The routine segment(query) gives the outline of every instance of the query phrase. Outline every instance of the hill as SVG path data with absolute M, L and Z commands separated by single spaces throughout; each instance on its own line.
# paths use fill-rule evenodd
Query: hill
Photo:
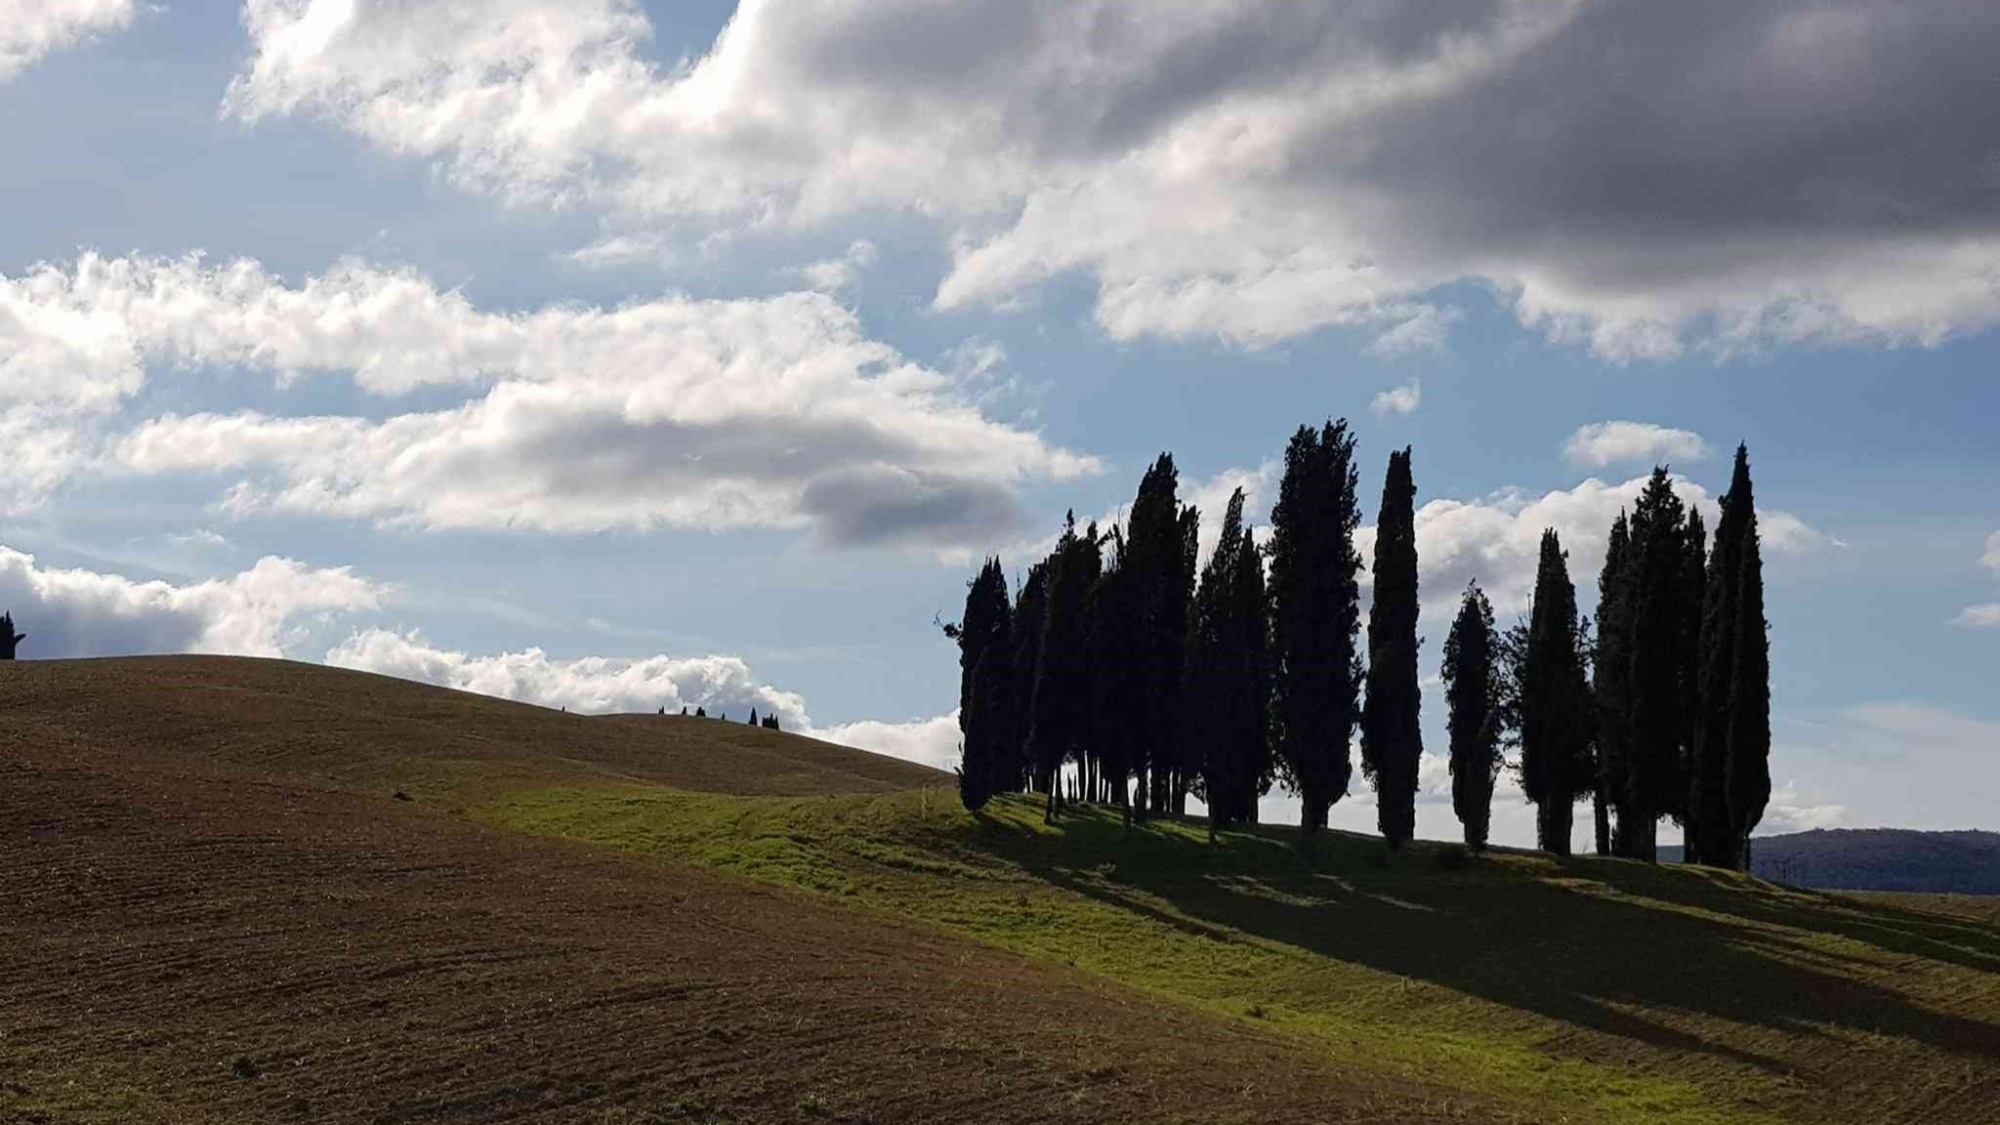
M 1752 867 L 1757 876 L 1790 885 L 1822 889 L 1985 895 L 2000 895 L 2000 833 L 1976 831 L 1929 832 L 1895 829 L 1823 829 L 1755 839 Z M 1680 848 L 1661 848 L 1663 861 L 1678 862 Z
M 1093 809 L 1046 829 L 1031 800 L 1003 797 L 981 818 L 964 814 L 937 772 L 744 725 L 653 716 L 586 718 L 310 665 L 177 657 L 0 666 L 0 1121 L 791 1121 L 1976 1122 L 2000 1120 L 2000 930 L 1991 914 L 1939 910 L 1929 899 L 1808 893 L 1714 872 L 1417 846 L 1391 857 L 1373 840 L 1333 833 L 1308 860 L 1277 830 L 1228 834 L 1211 846 L 1198 824 L 1152 823 L 1131 833 Z

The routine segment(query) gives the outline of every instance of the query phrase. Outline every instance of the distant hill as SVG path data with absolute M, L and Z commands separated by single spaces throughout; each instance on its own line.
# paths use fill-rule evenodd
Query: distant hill
M 1794 834 L 1754 839 L 1752 873 L 1766 880 L 1815 889 L 2000 895 L 2000 833 L 1977 831 L 1930 832 L 1896 829 L 1822 829 Z M 1662 862 L 1680 860 L 1680 847 L 1660 848 Z

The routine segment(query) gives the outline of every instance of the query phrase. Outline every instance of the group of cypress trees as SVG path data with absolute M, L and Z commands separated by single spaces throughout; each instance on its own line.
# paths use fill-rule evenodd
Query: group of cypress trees
M 970 584 L 962 620 L 945 628 L 961 652 L 962 801 L 976 811 L 995 794 L 1029 789 L 1046 795 L 1045 816 L 1054 820 L 1068 796 L 1119 807 L 1127 819 L 1184 811 L 1190 793 L 1208 804 L 1211 828 L 1256 822 L 1258 798 L 1280 781 L 1301 799 L 1301 837 L 1310 844 L 1352 782 L 1350 746 L 1359 727 L 1362 771 L 1376 793 L 1380 832 L 1392 849 L 1413 838 L 1421 752 L 1415 483 L 1409 448 L 1390 454 L 1376 529 L 1365 658 L 1361 642 L 1360 488 L 1354 437 L 1344 420 L 1299 428 L 1288 444 L 1270 531 L 1263 545 L 1243 519 L 1243 491 L 1230 497 L 1214 552 L 1197 573 L 1199 512 L 1179 501 L 1176 464 L 1165 453 L 1146 471 L 1124 527 L 1077 526 L 1072 512 L 1051 554 L 1032 565 L 1016 595 L 999 558 L 988 559 Z M 1465 590 L 1442 652 L 1453 805 L 1472 850 L 1486 846 L 1494 786 L 1509 744 L 1545 850 L 1568 854 L 1575 803 L 1593 799 L 1598 852 L 1654 860 L 1659 818 L 1685 825 L 1689 860 L 1741 869 L 1769 791 L 1768 659 L 1756 524 L 1746 452 L 1740 448 L 1712 552 L 1699 514 L 1680 503 L 1666 470 L 1657 468 L 1632 512 L 1614 523 L 1601 582 L 1596 638 L 1581 614 L 1558 534 L 1544 532 L 1529 618 L 1502 633 L 1476 581 Z

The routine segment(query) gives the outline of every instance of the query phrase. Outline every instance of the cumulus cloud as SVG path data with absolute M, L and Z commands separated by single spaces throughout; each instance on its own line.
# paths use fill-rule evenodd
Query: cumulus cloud
M 758 682 L 743 659 L 731 656 L 612 658 L 592 656 L 569 660 L 552 659 L 539 647 L 494 655 L 475 655 L 433 646 L 415 632 L 401 633 L 377 628 L 359 632 L 327 653 L 325 663 L 497 697 L 590 713 L 633 712 L 702 707 L 712 714 L 745 719 L 753 707 L 761 714 L 775 714 L 786 729 L 801 730 L 809 726 L 802 696 Z
M 1690 431 L 1633 421 L 1608 421 L 1581 426 L 1565 443 L 1563 451 L 1567 460 L 1576 465 L 1593 468 L 1625 464 L 1665 464 L 1705 460 L 1711 451 L 1701 436 Z
M 1917 700 L 1857 705 L 1827 716 L 1774 717 L 1772 760 L 1774 787 L 1772 805 L 1759 831 L 1768 832 L 1842 824 L 1855 827 L 1904 827 L 1931 830 L 1991 827 L 1988 779 L 1994 778 L 1993 749 L 2000 744 L 2000 723 Z M 1914 787 L 1909 780 L 1920 777 L 1961 779 L 1965 784 Z
M 808 731 L 812 736 L 876 753 L 911 761 L 949 772 L 961 763 L 961 734 L 958 724 L 958 713 L 955 708 L 951 713 L 932 718 L 900 722 L 864 721 Z
M 76 428 L 37 429 L 40 420 L 102 416 L 139 392 L 149 367 L 241 366 L 272 372 L 280 381 L 333 372 L 380 396 L 461 384 L 476 396 L 453 408 L 385 417 L 203 414 L 158 416 L 117 437 L 101 459 L 118 472 L 230 474 L 232 510 L 301 512 L 431 527 L 511 527 L 566 531 L 656 527 L 803 527 L 836 544 L 1001 542 L 1020 522 L 1014 487 L 1027 479 L 1065 479 L 1095 471 L 1095 460 L 1046 445 L 1036 433 L 985 417 L 958 375 L 923 367 L 864 334 L 855 315 L 825 295 L 798 292 L 760 300 L 702 301 L 671 295 L 606 309 L 561 304 L 526 313 L 490 312 L 414 273 L 350 263 L 291 286 L 254 263 L 82 256 L 70 270 L 44 265 L 0 286 L 0 403 L 15 402 L 0 427 L 42 437 L 24 444 L 23 468 L 10 484 L 25 505 L 84 460 L 92 445 Z
M 1110 335 L 1214 336 L 1255 346 L 1331 324 L 1409 326 L 1430 289 L 1461 280 L 1487 284 L 1525 324 L 1617 360 L 1674 355 L 1692 344 L 1725 353 L 1803 342 L 1935 343 L 2000 320 L 2000 209 L 1995 208 L 2000 121 L 1979 112 L 2000 38 L 2000 9 L 1978 0 L 1831 5 L 1812 0 L 1654 5 L 1565 0 L 1488 0 L 1456 5 L 1303 5 L 1281 0 L 1024 4 L 1011 0 L 899 0 L 802 6 L 745 0 L 704 57 L 663 68 L 643 54 L 652 27 L 634 0 L 498 0 L 358 5 L 345 0 L 247 0 L 242 14 L 253 48 L 225 103 L 242 120 L 304 114 L 330 121 L 389 151 L 438 162 L 457 183 L 516 202 L 576 203 L 606 209 L 630 232 L 673 230 L 677 224 L 780 227 L 892 209 L 931 216 L 949 232 L 954 261 L 936 296 L 942 307 L 1007 302 L 1046 278 L 1075 269 L 1096 278 L 1099 322 Z
M 1371 409 L 1377 416 L 1406 415 L 1414 413 L 1421 405 L 1422 395 L 1420 383 L 1413 382 L 1409 385 L 1396 387 L 1376 394 L 1371 403 Z
M 135 14 L 135 0 L 0 0 L 0 83 L 5 81 L 51 52 L 68 48 L 98 33 L 120 29 L 130 24 Z
M 859 283 L 861 273 L 876 263 L 878 252 L 875 244 L 866 240 L 858 240 L 839 258 L 820 260 L 800 268 L 799 273 L 813 291 L 839 295 Z
M 1974 628 L 2000 628 L 2000 603 L 1983 603 L 1969 606 L 1962 610 L 1954 620 L 1956 624 Z
M 1953 623 L 1964 627 L 1977 628 L 2000 628 L 2000 602 L 1969 605 L 1953 619 Z M 2000 578 L 2000 531 L 1995 531 L 1986 539 L 1981 564 Z
M 186 652 L 276 656 L 305 637 L 307 625 L 339 615 L 378 608 L 388 593 L 385 588 L 354 574 L 349 568 L 314 568 L 288 558 L 267 557 L 233 577 L 180 586 L 162 581 L 139 582 L 120 575 L 83 570 L 42 567 L 33 556 L 0 546 L 0 604 L 10 609 L 19 630 L 30 635 L 24 651 L 37 657 L 71 657 Z

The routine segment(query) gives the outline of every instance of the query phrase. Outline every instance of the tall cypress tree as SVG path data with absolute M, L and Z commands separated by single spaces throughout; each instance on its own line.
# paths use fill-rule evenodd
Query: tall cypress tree
M 1733 657 L 1728 666 L 1726 701 L 1710 700 L 1710 706 L 1722 706 L 1726 715 L 1725 793 L 1730 825 L 1727 857 L 1716 861 L 1743 871 L 1750 868 L 1750 835 L 1760 821 L 1771 792 L 1769 756 L 1770 747 L 1768 622 L 1765 617 L 1760 542 L 1746 446 L 1739 445 L 1730 488 L 1724 499 L 1724 522 L 1734 522 L 1734 557 L 1729 564 L 1733 580 Z
M 1094 523 L 1079 535 L 1072 512 L 1049 563 L 1046 612 L 1032 705 L 1028 749 L 1035 787 L 1047 794 L 1045 819 L 1052 822 L 1060 804 L 1059 775 L 1063 762 L 1076 755 L 1091 734 L 1091 708 L 1094 682 L 1090 673 L 1086 618 L 1089 596 L 1100 576 L 1101 556 Z
M 1178 472 L 1171 454 L 1162 453 L 1142 478 L 1131 512 L 1124 564 L 1134 585 L 1138 614 L 1137 645 L 1125 655 L 1138 664 L 1143 692 L 1134 702 L 1139 733 L 1137 766 L 1147 778 L 1149 806 L 1156 810 L 1176 809 L 1183 800 L 1190 773 L 1183 759 L 1188 742 L 1180 734 L 1182 680 L 1194 583 L 1194 535 L 1199 517 L 1177 500 Z
M 1203 572 L 1190 631 L 1187 681 L 1200 689 L 1188 692 L 1188 715 L 1184 727 L 1191 746 L 1198 750 L 1203 797 L 1208 806 L 1211 828 L 1251 822 L 1269 772 L 1267 731 L 1269 686 L 1265 652 L 1266 619 L 1262 567 L 1251 532 L 1242 524 L 1243 492 L 1238 488 L 1229 501 L 1216 548 Z
M 994 763 L 997 791 L 1018 792 L 1028 788 L 1030 774 L 1026 741 L 1032 721 L 1034 691 L 1039 678 L 1039 665 L 1047 619 L 1048 558 L 1032 565 L 1016 599 L 1012 625 L 1013 658 L 1010 663 L 1009 742 L 996 753 Z
M 1317 430 L 1303 426 L 1288 443 L 1278 503 L 1273 509 L 1269 595 L 1272 607 L 1272 649 L 1278 757 L 1286 780 L 1301 799 L 1301 838 L 1308 843 L 1325 827 L 1329 806 L 1347 794 L 1351 773 L 1350 743 L 1358 713 L 1361 674 L 1357 642 L 1359 627 L 1359 557 L 1352 539 L 1359 522 L 1358 475 L 1353 458 L 1355 442 L 1344 419 Z
M 1600 834 L 1609 829 L 1609 854 L 1626 855 L 1625 830 L 1634 820 L 1627 806 L 1627 778 L 1631 753 L 1631 733 L 1629 719 L 1629 611 L 1627 558 L 1630 553 L 1630 524 L 1626 513 L 1621 510 L 1611 529 L 1604 564 L 1600 575 L 1596 650 L 1593 665 L 1593 681 L 1597 718 L 1597 763 L 1596 794 L 1616 820 L 1615 825 L 1605 825 Z M 1600 839 L 1600 855 L 1608 850 Z
M 1625 659 L 1629 661 L 1627 715 L 1626 810 L 1634 822 L 1624 832 L 1628 856 L 1652 862 L 1657 859 L 1657 828 L 1660 817 L 1683 814 L 1689 787 L 1683 772 L 1682 744 L 1688 729 L 1682 682 L 1687 661 L 1684 611 L 1685 514 L 1666 468 L 1657 467 L 1634 508 L 1625 563 Z
M 1143 694 L 1142 670 L 1132 655 L 1138 644 L 1139 613 L 1132 571 L 1125 565 L 1126 553 L 1124 535 L 1114 527 L 1106 542 L 1101 574 L 1092 597 L 1091 616 L 1092 671 L 1095 682 L 1092 749 L 1096 757 L 1098 794 L 1120 807 L 1129 826 L 1131 813 L 1130 778 L 1142 733 L 1134 719 L 1137 701 Z
M 967 808 L 976 811 L 1002 786 L 1007 743 L 1012 742 L 1011 715 L 1012 608 L 1004 570 L 998 556 L 988 560 L 970 583 L 963 615 L 958 625 L 947 630 L 954 633 L 960 649 L 961 685 L 959 720 L 963 761 L 960 768 L 960 794 Z
M 1373 600 L 1369 619 L 1366 697 L 1361 719 L 1361 755 L 1364 774 L 1377 790 L 1378 826 L 1390 849 L 1399 848 L 1414 836 L 1415 801 L 1422 750 L 1417 628 L 1419 608 L 1411 450 L 1391 452 L 1378 518 L 1373 567 Z
M 1490 602 L 1475 582 L 1469 584 L 1445 643 L 1441 673 L 1447 696 L 1453 807 L 1463 826 L 1465 845 L 1474 852 L 1484 851 L 1487 843 L 1493 789 L 1501 763 L 1499 751 L 1501 717 L 1496 659 L 1497 639 Z
M 1557 533 L 1551 529 L 1543 531 L 1534 597 L 1518 689 L 1522 784 L 1527 797 L 1538 806 L 1538 846 L 1554 854 L 1569 855 L 1575 799 L 1589 788 L 1590 734 L 1581 646 L 1583 632 L 1577 617 L 1574 589 Z

